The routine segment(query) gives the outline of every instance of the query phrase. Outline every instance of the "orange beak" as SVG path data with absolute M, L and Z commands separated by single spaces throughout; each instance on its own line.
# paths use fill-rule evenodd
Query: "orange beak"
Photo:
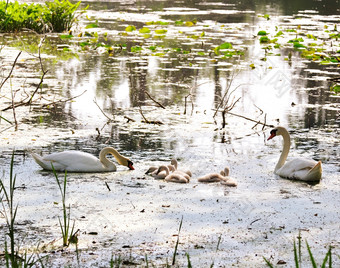
M 276 135 L 275 131 L 274 133 L 272 133 L 268 139 L 267 140 L 267 141 L 275 137 Z

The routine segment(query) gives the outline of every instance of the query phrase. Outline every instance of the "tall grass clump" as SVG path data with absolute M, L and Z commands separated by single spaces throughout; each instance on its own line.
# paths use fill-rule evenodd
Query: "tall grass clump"
M 306 240 L 306 245 L 308 253 L 310 264 L 309 268 L 310 267 L 315 268 L 324 268 L 329 267 L 327 268 L 332 268 L 332 248 L 330 245 L 321 265 L 320 266 L 316 264 L 315 258 L 307 241 Z M 293 244 L 294 260 L 294 266 L 292 267 L 298 268 L 302 267 L 302 254 L 301 247 L 302 249 L 301 237 L 299 233 L 298 240 L 298 245 L 296 245 L 295 239 Z M 269 260 L 264 257 L 263 257 L 265 262 L 268 267 L 273 268 L 274 268 L 274 266 Z
M 55 177 L 62 197 L 63 215 L 63 223 L 59 217 L 59 225 L 61 230 L 63 242 L 63 246 L 68 246 L 70 242 L 71 243 L 75 243 L 77 245 L 78 240 L 77 242 L 76 232 L 74 232 L 75 221 L 74 223 L 73 221 L 72 229 L 70 229 L 70 205 L 68 208 L 66 205 L 66 198 L 67 178 L 67 171 L 65 171 L 64 179 L 63 184 L 62 184 L 57 175 L 56 171 L 52 165 L 53 172 Z
M 2 206 L 1 214 L 5 217 L 7 228 L 7 232 L 5 235 L 4 247 L 4 251 L 5 267 L 31 267 L 35 265 L 38 261 L 41 262 L 41 259 L 35 260 L 33 255 L 28 256 L 26 251 L 24 254 L 20 254 L 20 250 L 19 243 L 16 242 L 16 238 L 15 234 L 16 228 L 16 218 L 18 209 L 18 205 L 14 205 L 14 198 L 16 179 L 16 175 L 13 174 L 14 160 L 14 152 L 11 159 L 9 179 L 9 189 L 5 186 L 4 181 L 0 179 L 0 202 Z M 7 239 L 8 239 L 9 237 L 9 243 Z
M 58 32 L 69 31 L 77 19 L 76 12 L 81 2 L 73 4 L 66 0 L 59 1 L 55 0 L 52 2 L 47 2 L 44 4 L 29 4 L 16 2 L 0 1 L 0 32 L 17 32 L 26 29 L 32 30 L 38 33 L 51 32 Z M 83 13 L 88 8 L 84 8 L 79 14 Z

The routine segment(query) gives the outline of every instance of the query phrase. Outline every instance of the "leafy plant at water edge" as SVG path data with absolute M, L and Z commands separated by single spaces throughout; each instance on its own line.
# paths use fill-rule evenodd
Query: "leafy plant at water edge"
M 0 1 L 0 32 L 11 32 L 20 31 L 26 28 L 40 33 L 48 31 L 61 32 L 70 30 L 76 19 L 75 12 L 78 8 L 81 2 L 73 4 L 66 0 L 59 1 L 55 0 L 52 2 L 46 2 L 45 5 L 37 4 L 28 4 L 24 3 Z M 87 7 L 80 12 L 81 15 L 87 8 Z
M 61 229 L 63 242 L 63 246 L 67 246 L 71 243 L 73 243 L 77 244 L 76 233 L 74 230 L 75 222 L 73 222 L 73 225 L 71 231 L 70 228 L 70 205 L 67 212 L 66 201 L 66 196 L 67 176 L 67 171 L 65 171 L 64 179 L 63 184 L 63 188 L 62 186 L 55 169 L 54 168 L 52 164 L 53 173 L 55 177 L 62 197 L 63 215 L 63 224 L 60 219 L 59 217 L 59 224 Z

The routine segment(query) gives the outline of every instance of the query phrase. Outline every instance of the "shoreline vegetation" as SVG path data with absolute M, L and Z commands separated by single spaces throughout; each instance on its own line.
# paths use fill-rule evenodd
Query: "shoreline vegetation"
M 0 32 L 18 32 L 24 30 L 33 31 L 37 33 L 55 32 L 60 33 L 60 32 L 69 31 L 77 20 L 78 15 L 75 13 L 81 3 L 80 1 L 74 4 L 70 3 L 68 0 L 45 2 L 45 4 L 39 4 L 33 3 L 31 4 L 15 2 L 11 2 L 7 1 L 0 1 Z M 86 9 L 85 7 L 79 15 L 83 13 Z

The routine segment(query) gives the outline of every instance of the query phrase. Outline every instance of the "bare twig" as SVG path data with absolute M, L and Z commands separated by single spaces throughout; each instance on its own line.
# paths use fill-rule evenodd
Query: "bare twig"
M 144 89 L 145 94 L 154 102 L 159 106 L 164 109 L 165 109 L 165 108 L 162 104 L 157 101 L 145 90 Z
M 139 111 L 143 118 L 142 122 L 149 124 L 163 125 L 161 124 L 164 124 L 160 121 L 156 120 L 149 120 L 145 117 L 141 108 L 141 106 Z
M 106 114 L 101 108 L 98 104 L 95 98 L 94 100 L 93 100 L 96 105 L 102 113 L 110 122 L 114 120 L 107 115 Z M 82 94 L 85 93 L 84 91 Z
M 141 106 L 139 111 L 145 122 L 145 123 L 149 123 L 148 119 L 145 117 L 141 108 Z
M 264 123 L 250 118 L 242 115 L 236 114 L 231 112 L 227 112 L 228 114 L 242 118 L 255 123 L 263 125 L 265 127 L 274 127 L 274 125 L 268 124 L 267 125 L 265 121 Z
M 135 122 L 136 121 L 132 118 L 125 115 L 124 118 L 127 119 L 127 123 L 131 122 Z
M 13 64 L 10 72 L 7 77 L 3 80 L 0 86 L 0 90 L 2 87 L 5 83 L 11 76 L 17 61 L 22 52 L 23 51 L 20 51 L 17 56 Z
M 16 117 L 15 107 L 14 102 L 14 94 L 12 89 L 11 88 L 12 101 L 12 105 L 13 115 L 15 126 L 15 130 L 17 130 L 18 124 Z

